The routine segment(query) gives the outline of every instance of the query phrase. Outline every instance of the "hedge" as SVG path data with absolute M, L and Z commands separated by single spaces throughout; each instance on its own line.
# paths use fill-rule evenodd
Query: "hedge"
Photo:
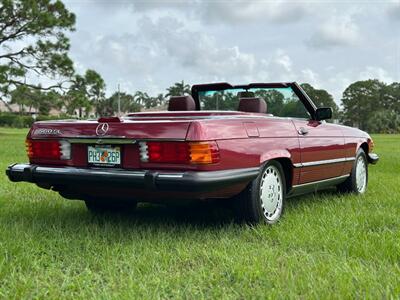
M 72 118 L 66 115 L 57 117 L 53 116 L 38 116 L 35 121 L 35 119 L 31 116 L 12 114 L 14 113 L 0 113 L 0 127 L 26 128 L 27 128 L 31 127 L 34 122 L 37 121 L 58 120 Z

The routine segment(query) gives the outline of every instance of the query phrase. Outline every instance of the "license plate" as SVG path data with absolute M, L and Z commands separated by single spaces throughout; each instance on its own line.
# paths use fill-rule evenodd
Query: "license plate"
M 88 164 L 105 165 L 111 166 L 120 165 L 121 163 L 121 151 L 119 146 L 115 147 L 111 146 L 104 145 L 100 146 L 88 146 Z

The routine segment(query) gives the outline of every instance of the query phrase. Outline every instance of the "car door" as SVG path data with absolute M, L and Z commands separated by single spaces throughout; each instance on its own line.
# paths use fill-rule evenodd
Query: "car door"
M 293 123 L 298 133 L 301 155 L 301 163 L 296 165 L 295 167 L 300 168 L 300 177 L 299 184 L 322 180 L 337 177 L 342 175 L 345 161 L 345 155 L 344 138 L 342 132 L 338 126 L 324 121 L 320 121 L 301 119 L 292 119 Z

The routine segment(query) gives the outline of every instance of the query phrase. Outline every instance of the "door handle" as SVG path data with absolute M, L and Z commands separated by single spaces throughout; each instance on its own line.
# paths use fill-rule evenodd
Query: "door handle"
M 303 135 L 304 135 L 308 134 L 308 130 L 306 128 L 302 127 L 300 127 L 298 131 L 298 134 Z

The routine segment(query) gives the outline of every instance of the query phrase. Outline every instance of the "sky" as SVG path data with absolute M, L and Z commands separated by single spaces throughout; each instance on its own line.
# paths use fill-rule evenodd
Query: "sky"
M 122 91 L 133 93 L 138 90 L 154 95 L 165 92 L 166 88 L 181 80 L 189 84 L 219 82 L 228 82 L 234 84 L 244 84 L 252 82 L 278 82 L 285 81 L 307 82 L 317 88 L 323 88 L 332 94 L 338 104 L 345 88 L 354 81 L 375 78 L 388 83 L 400 80 L 400 0 L 376 1 L 279 1 L 202 1 L 198 0 L 156 1 L 97 1 L 71 0 L 64 3 L 77 16 L 76 31 L 69 34 L 71 41 L 70 55 L 78 72 L 83 73 L 87 69 L 93 69 L 100 73 L 106 82 L 108 95 L 115 91 L 119 83 Z

